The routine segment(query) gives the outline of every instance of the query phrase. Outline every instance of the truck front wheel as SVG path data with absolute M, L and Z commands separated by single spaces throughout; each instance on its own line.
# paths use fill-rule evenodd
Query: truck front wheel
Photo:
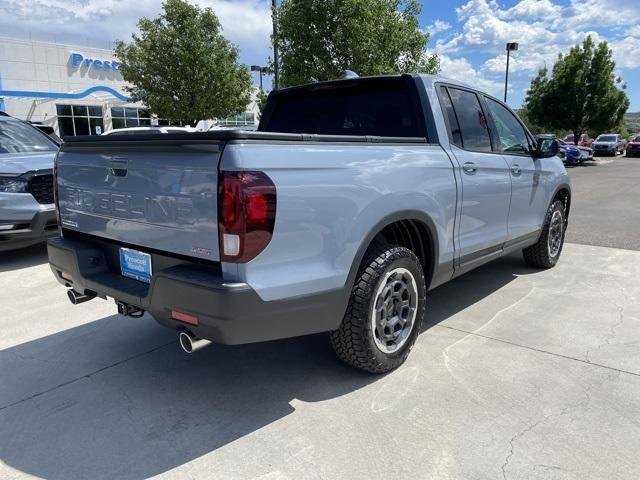
M 564 242 L 566 226 L 566 218 L 564 205 L 561 200 L 555 200 L 552 204 L 547 212 L 541 234 L 537 243 L 523 250 L 523 256 L 525 261 L 529 266 L 546 269 L 555 266 L 560 256 Z
M 419 260 L 411 250 L 403 247 L 374 244 L 367 252 L 360 267 L 341 326 L 330 334 L 331 344 L 338 357 L 349 365 L 373 373 L 384 373 L 399 367 L 406 359 L 419 333 L 425 309 L 426 284 L 422 267 Z

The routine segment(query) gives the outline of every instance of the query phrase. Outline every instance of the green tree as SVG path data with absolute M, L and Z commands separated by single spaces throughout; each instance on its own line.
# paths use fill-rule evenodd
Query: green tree
M 115 55 L 121 63 L 120 69 L 125 80 L 132 85 L 126 89 L 135 100 L 141 100 L 155 113 L 162 118 L 190 123 L 203 119 L 218 118 L 243 112 L 250 101 L 251 79 L 247 68 L 238 64 L 238 49 L 223 37 L 219 20 L 210 8 L 201 9 L 183 0 L 166 0 L 163 4 L 163 13 L 155 19 L 141 18 L 138 23 L 139 34 L 132 35 L 132 42 L 128 44 L 121 41 L 116 42 Z
M 261 116 L 264 110 L 267 101 L 268 95 L 264 90 L 260 90 L 257 95 L 257 105 Z
M 524 107 L 531 122 L 551 130 L 568 130 L 577 137 L 585 131 L 602 132 L 615 129 L 621 124 L 625 113 L 629 106 L 629 100 L 625 92 L 626 86 L 614 73 L 615 63 L 612 58 L 612 52 L 605 41 L 596 45 L 589 35 L 581 45 L 574 46 L 566 56 L 560 54 L 549 76 L 547 68 L 542 68 L 532 81 L 526 97 Z
M 526 108 L 522 108 L 516 111 L 519 117 L 525 124 L 531 133 L 532 132 L 534 134 L 549 133 L 544 131 L 544 127 L 539 125 L 535 123 L 531 120 L 530 115 Z
M 280 86 L 284 86 L 340 78 L 345 70 L 351 70 L 362 76 L 398 73 L 402 72 L 435 73 L 439 72 L 439 58 L 435 55 L 428 55 L 425 50 L 430 35 L 420 30 L 417 17 L 421 10 L 420 4 L 415 0 L 282 0 L 281 6 L 274 12 L 277 24 L 277 37 L 273 39 L 280 51 Z

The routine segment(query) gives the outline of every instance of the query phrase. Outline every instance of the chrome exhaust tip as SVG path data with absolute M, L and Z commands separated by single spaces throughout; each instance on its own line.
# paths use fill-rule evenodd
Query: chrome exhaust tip
M 85 295 L 78 292 L 73 289 L 69 289 L 67 292 L 68 297 L 71 303 L 75 305 L 94 299 L 97 296 L 94 294 Z
M 182 349 L 187 353 L 192 353 L 202 349 L 208 346 L 212 343 L 210 340 L 202 339 L 195 336 L 192 332 L 188 331 L 183 331 L 179 333 L 179 342 Z

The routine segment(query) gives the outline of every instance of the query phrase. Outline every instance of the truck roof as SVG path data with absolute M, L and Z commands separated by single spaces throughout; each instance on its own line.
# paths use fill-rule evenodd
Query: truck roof
M 290 92 L 298 90 L 329 88 L 333 86 L 348 85 L 346 84 L 356 83 L 373 79 L 398 78 L 405 76 L 416 77 L 422 78 L 427 86 L 432 88 L 436 82 L 442 82 L 461 86 L 469 88 L 474 88 L 473 86 L 451 78 L 439 75 L 422 74 L 412 73 L 407 73 L 403 74 L 383 75 L 368 76 L 321 81 L 299 85 L 283 88 L 271 92 L 277 94 Z

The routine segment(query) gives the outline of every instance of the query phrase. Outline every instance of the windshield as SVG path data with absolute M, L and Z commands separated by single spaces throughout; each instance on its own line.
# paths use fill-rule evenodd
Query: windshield
M 616 137 L 613 135 L 606 135 L 602 136 L 599 136 L 597 139 L 598 142 L 614 142 L 616 141 Z
M 636 136 L 632 139 L 632 142 L 640 142 L 640 135 Z
M 56 144 L 47 138 L 47 136 L 29 125 L 18 121 L 0 121 L 0 154 L 5 153 L 20 153 L 39 152 L 56 151 L 58 148 Z

